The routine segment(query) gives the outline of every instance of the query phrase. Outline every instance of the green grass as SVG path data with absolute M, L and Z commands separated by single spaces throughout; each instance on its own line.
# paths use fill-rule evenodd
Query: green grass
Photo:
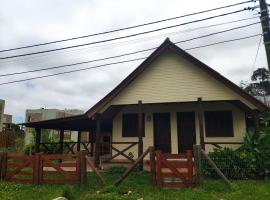
M 97 177 L 91 173 L 88 174 L 88 182 L 87 186 L 81 187 L 77 185 L 44 185 L 38 186 L 27 184 L 17 184 L 0 182 L 0 200 L 50 200 L 60 196 L 64 196 L 71 200 L 136 200 L 139 198 L 143 198 L 143 200 L 174 200 L 178 199 L 185 200 L 199 199 L 206 200 L 235 200 L 239 199 L 252 200 L 266 200 L 270 199 L 270 181 L 247 180 L 243 181 L 233 181 L 232 187 L 228 187 L 220 180 L 207 180 L 201 187 L 186 189 L 159 188 L 151 186 L 149 174 L 144 172 L 135 172 L 125 180 L 122 184 L 117 187 L 110 186 L 121 174 L 116 172 L 104 172 L 103 174 L 107 183 L 104 187 Z M 127 195 L 128 191 L 131 191 L 131 194 Z M 100 190 L 99 194 L 96 193 Z

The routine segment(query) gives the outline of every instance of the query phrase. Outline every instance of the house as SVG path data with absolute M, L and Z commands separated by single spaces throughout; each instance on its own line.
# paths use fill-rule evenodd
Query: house
M 83 114 L 84 113 L 82 110 L 76 109 L 67 109 L 63 110 L 55 109 L 39 108 L 41 109 L 27 109 L 25 115 L 25 122 L 27 123 L 31 122 L 35 122 L 53 119 L 69 117 L 71 116 Z M 25 144 L 27 144 L 31 143 L 32 137 L 32 128 L 26 128 L 25 131 Z M 68 139 L 72 139 L 77 140 L 77 134 L 75 134 L 70 131 L 66 131 L 65 134 L 65 138 Z M 51 134 L 57 137 L 59 131 L 57 130 L 56 132 L 55 130 L 51 132 L 53 133 Z
M 193 144 L 200 144 L 209 152 L 215 145 L 237 147 L 242 143 L 247 129 L 246 120 L 247 115 L 252 115 L 256 134 L 259 134 L 258 115 L 260 111 L 269 110 L 269 107 L 247 93 L 233 83 L 211 68 L 166 39 L 161 45 L 126 78 L 115 88 L 86 112 L 80 116 L 63 119 L 45 121 L 37 123 L 26 123 L 25 126 L 36 128 L 38 136 L 41 128 L 47 128 L 65 130 L 89 131 L 90 142 L 94 143 L 92 154 L 95 158 L 95 164 L 98 165 L 102 151 L 102 145 L 106 136 L 111 149 L 109 153 L 112 158 L 129 158 L 131 154 L 136 157 L 141 154 L 149 146 L 167 153 L 178 153 L 192 148 Z M 39 137 L 36 139 L 36 149 L 38 150 L 40 143 Z

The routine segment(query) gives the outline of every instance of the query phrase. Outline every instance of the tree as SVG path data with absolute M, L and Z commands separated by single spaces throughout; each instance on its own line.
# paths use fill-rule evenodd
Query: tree
M 265 68 L 258 68 L 257 70 L 253 71 L 253 75 L 252 73 L 251 80 L 254 81 L 261 81 L 259 82 L 269 81 L 269 73 L 267 69 Z
M 270 84 L 269 73 L 267 69 L 263 68 L 258 68 L 257 70 L 253 71 L 253 73 L 251 77 L 251 81 L 253 82 L 245 82 L 241 81 L 240 86 L 243 89 L 250 94 L 254 96 L 263 96 L 270 95 Z

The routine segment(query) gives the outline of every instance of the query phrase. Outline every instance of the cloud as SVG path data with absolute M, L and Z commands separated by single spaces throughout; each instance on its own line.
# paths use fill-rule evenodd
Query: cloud
M 175 0 L 168 1 L 156 0 L 142 1 L 131 1 L 121 0 L 117 1 L 81 0 L 49 0 L 45 1 L 29 0 L 24 1 L 15 0 L 2 2 L 0 9 L 0 20 L 1 24 L 0 39 L 0 49 L 3 49 L 50 41 L 110 30 L 162 19 L 236 3 L 232 0 L 179 1 Z M 42 107 L 51 108 L 76 108 L 87 110 L 113 88 L 142 62 L 138 61 L 69 74 L 14 84 L 1 86 L 1 98 L 6 100 L 6 113 L 13 114 L 17 122 L 24 119 L 25 109 Z M 139 36 L 120 41 L 69 50 L 28 57 L 12 59 L 11 61 L 0 61 L 0 74 L 17 72 L 67 64 L 101 58 L 158 46 L 166 37 L 166 33 L 184 30 L 234 20 L 241 19 L 254 16 L 252 12 L 246 11 L 238 14 L 183 26 L 150 34 L 143 40 L 144 36 Z M 258 37 L 247 40 L 188 51 L 193 55 L 201 60 L 237 84 L 242 80 L 248 80 L 251 73 L 258 42 Z M 55 48 L 105 39 L 145 31 L 152 29 L 204 18 L 210 16 L 232 11 L 254 5 L 250 4 L 199 15 L 178 19 L 173 21 L 112 34 L 89 38 L 30 49 L 4 53 L 0 53 L 0 56 L 11 55 Z M 261 31 L 260 24 L 243 29 L 190 42 L 179 44 L 182 49 L 254 34 Z M 92 63 L 71 67 L 9 77 L 0 77 L 0 82 L 3 82 L 44 75 L 128 59 L 147 56 L 151 52 L 147 52 L 127 57 Z M 257 19 L 184 33 L 175 34 L 169 38 L 174 42 L 254 22 Z M 255 67 L 266 66 L 263 45 L 261 49 Z M 165 36 L 155 37 L 160 34 Z

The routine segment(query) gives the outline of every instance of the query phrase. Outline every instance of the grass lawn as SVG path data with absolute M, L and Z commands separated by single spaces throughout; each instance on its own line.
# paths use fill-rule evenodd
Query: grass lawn
M 207 180 L 201 187 L 188 189 L 172 189 L 152 187 L 150 181 L 150 175 L 145 172 L 135 172 L 128 177 L 120 186 L 116 187 L 109 186 L 123 173 L 111 172 L 104 172 L 103 174 L 107 182 L 106 186 L 102 185 L 98 178 L 91 173 L 88 174 L 88 186 L 80 187 L 76 185 L 44 185 L 38 186 L 27 184 L 17 184 L 0 182 L 0 200 L 50 200 L 60 196 L 64 196 L 71 200 L 130 200 L 142 198 L 145 200 L 173 200 L 177 199 L 186 200 L 199 199 L 206 200 L 236 200 L 240 199 L 249 200 L 266 200 L 270 199 L 270 181 L 257 181 L 253 180 L 237 181 L 233 181 L 233 184 L 231 188 L 227 186 L 220 180 Z M 127 195 L 128 191 L 132 191 L 132 194 Z M 100 190 L 99 194 L 96 193 Z

